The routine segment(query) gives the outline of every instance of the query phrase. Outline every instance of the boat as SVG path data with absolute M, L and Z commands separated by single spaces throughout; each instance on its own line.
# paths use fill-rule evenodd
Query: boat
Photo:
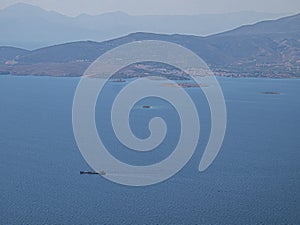
M 106 172 L 102 170 L 101 170 L 97 173 L 101 175 L 106 175 Z

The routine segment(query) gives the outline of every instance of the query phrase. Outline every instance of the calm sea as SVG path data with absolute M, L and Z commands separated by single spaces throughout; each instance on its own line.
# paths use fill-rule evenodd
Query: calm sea
M 227 131 L 221 151 L 211 167 L 202 173 L 198 173 L 198 165 L 209 136 L 210 120 L 208 105 L 201 91 L 193 88 L 186 90 L 196 101 L 201 123 L 201 137 L 195 153 L 189 163 L 176 175 L 163 183 L 147 187 L 127 187 L 116 184 L 96 175 L 80 175 L 79 170 L 91 170 L 79 152 L 74 138 L 72 128 L 72 102 L 79 78 L 23 77 L 2 75 L 0 79 L 0 224 L 300 224 L 300 80 L 290 79 L 244 79 L 218 78 L 224 94 L 227 107 L 228 117 Z M 130 119 L 133 131 L 141 138 L 149 136 L 147 125 L 150 118 L 161 115 L 166 121 L 169 131 L 163 144 L 155 151 L 143 154 L 130 151 L 120 144 L 114 135 L 108 117 L 112 100 L 125 83 L 109 82 L 106 87 L 102 97 L 97 104 L 96 117 L 99 132 L 106 146 L 113 146 L 113 155 L 121 160 L 136 165 L 150 164 L 162 160 L 170 154 L 179 135 L 178 115 L 171 105 L 157 98 L 148 98 L 141 101 L 133 108 Z M 153 105 L 151 109 L 140 109 L 143 104 Z M 280 94 L 260 94 L 266 91 L 280 92 Z

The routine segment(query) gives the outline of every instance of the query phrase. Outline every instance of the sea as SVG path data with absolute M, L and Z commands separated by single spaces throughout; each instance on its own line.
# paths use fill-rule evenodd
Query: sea
M 209 137 L 211 120 L 209 106 L 205 97 L 200 88 L 185 88 L 186 92 L 193 98 L 198 111 L 201 128 L 199 142 L 191 159 L 177 174 L 162 182 L 148 186 L 136 187 L 117 184 L 99 175 L 82 175 L 78 172 L 92 170 L 82 156 L 75 140 L 72 125 L 72 106 L 75 92 L 80 79 L 74 78 L 0 75 L 0 224 L 6 225 L 15 224 L 181 224 L 300 224 L 300 79 L 228 78 L 217 78 L 223 91 L 227 112 L 227 128 L 223 143 L 219 153 L 209 168 L 202 172 L 198 170 L 199 163 Z M 151 118 L 159 116 L 166 121 L 168 132 L 162 144 L 155 150 L 145 153 L 130 150 L 120 143 L 114 134 L 109 117 L 113 99 L 131 80 L 123 82 L 108 82 L 96 105 L 96 119 L 98 134 L 117 159 L 133 165 L 148 165 L 161 161 L 170 155 L 180 135 L 180 126 L 178 114 L 172 105 L 164 100 L 154 97 L 145 98 L 135 104 L 131 111 L 130 122 L 133 133 L 140 138 L 146 138 L 149 134 L 148 123 Z M 142 108 L 148 104 L 151 108 Z

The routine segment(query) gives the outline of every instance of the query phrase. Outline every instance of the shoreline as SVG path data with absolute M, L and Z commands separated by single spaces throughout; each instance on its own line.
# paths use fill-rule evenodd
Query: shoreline
M 269 80 L 267 79 L 278 80 L 291 80 L 300 79 L 300 75 L 299 77 L 295 76 L 288 76 L 290 77 L 284 76 L 224 76 L 216 74 L 214 74 L 215 77 L 220 78 L 225 78 L 244 79 L 264 79 Z M 74 76 L 70 75 L 58 75 L 38 74 L 18 74 L 4 73 L 0 73 L 0 77 L 3 76 L 22 77 L 44 77 L 63 78 L 82 78 L 82 74 L 81 76 L 75 75 Z M 138 76 L 134 77 L 116 77 L 118 78 L 113 77 L 112 79 L 122 79 L 126 80 L 134 78 L 138 78 L 141 76 Z M 166 79 L 178 81 L 188 81 L 192 79 L 186 79 L 186 77 L 182 79 L 170 79 L 166 77 Z M 158 76 L 160 75 L 155 75 Z

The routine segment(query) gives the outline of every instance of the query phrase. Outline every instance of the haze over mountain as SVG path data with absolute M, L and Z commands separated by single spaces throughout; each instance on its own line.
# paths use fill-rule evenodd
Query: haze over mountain
M 206 37 L 193 36 L 189 35 L 174 35 L 147 33 L 140 32 L 128 35 L 112 40 L 101 42 L 86 41 L 74 42 L 51 46 L 30 51 L 11 47 L 0 47 L 0 73 L 4 74 L 8 73 L 18 75 L 39 75 L 62 76 L 81 76 L 90 63 L 102 54 L 111 49 L 122 44 L 142 40 L 162 40 L 176 43 L 190 49 L 200 56 L 210 67 L 217 75 L 225 76 L 244 77 L 300 77 L 300 14 L 295 15 L 271 21 L 265 21 L 252 25 L 248 25 L 226 32 Z M 156 68 L 155 66 L 149 71 L 155 73 Z
M 245 24 L 251 24 L 259 21 L 278 18 L 286 14 L 259 13 L 257 12 L 241 12 L 222 14 L 181 15 L 167 16 L 162 15 L 144 16 L 132 16 L 122 12 L 113 12 L 94 16 L 83 14 L 76 17 L 71 17 L 65 16 L 56 12 L 44 10 L 38 7 L 22 3 L 18 3 L 0 11 L 0 45 L 6 45 L 25 48 L 32 49 L 65 42 L 83 40 L 101 41 L 106 40 L 136 32 L 164 33 L 169 34 L 188 34 L 202 36 L 218 33 L 238 27 Z

